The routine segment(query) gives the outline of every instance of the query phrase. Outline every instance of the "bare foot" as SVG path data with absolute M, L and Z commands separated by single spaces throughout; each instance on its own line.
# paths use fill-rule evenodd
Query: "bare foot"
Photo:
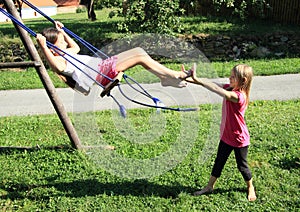
M 177 72 L 175 77 L 167 77 L 161 78 L 161 82 L 162 86 L 170 86 L 180 88 L 185 87 L 187 86 L 187 82 L 183 81 L 188 77 L 191 76 L 191 71 L 185 71 L 184 66 L 182 66 L 182 68 L 181 72 Z
M 194 196 L 200 196 L 198 195 L 208 194 L 213 192 L 213 188 L 212 188 L 208 186 L 206 186 L 206 187 L 199 191 L 194 192 Z
M 164 86 L 170 86 L 178 88 L 182 88 L 187 86 L 187 82 L 183 81 L 185 80 L 180 77 L 177 78 L 161 78 L 161 85 Z
M 248 188 L 248 200 L 251 201 L 255 201 L 257 199 L 254 187 L 252 186 Z

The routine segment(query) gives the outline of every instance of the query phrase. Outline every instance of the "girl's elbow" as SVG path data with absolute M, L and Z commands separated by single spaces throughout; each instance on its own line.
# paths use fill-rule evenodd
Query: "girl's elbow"
M 55 72 L 61 73 L 62 71 L 63 73 L 66 67 L 64 66 L 53 66 L 51 69 Z
M 76 48 L 75 49 L 76 54 L 80 52 L 80 48 L 79 46 Z

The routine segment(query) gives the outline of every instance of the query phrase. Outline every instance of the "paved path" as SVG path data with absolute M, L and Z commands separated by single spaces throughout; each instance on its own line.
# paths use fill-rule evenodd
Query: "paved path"
M 35 89 L 33 90 L 20 90 L 0 91 L 0 117 L 11 116 L 21 116 L 41 114 L 49 114 L 56 113 L 44 89 Z M 254 78 L 251 94 L 251 100 L 277 100 L 300 99 L 300 74 L 289 74 L 287 75 L 280 75 L 264 77 L 262 76 L 258 76 Z M 180 89 L 169 87 L 163 87 L 158 83 L 152 84 L 143 84 L 143 87 L 154 96 L 162 100 L 166 106 L 183 105 L 197 105 L 205 103 L 212 103 L 221 102 L 221 98 L 213 93 L 208 91 L 200 86 L 189 84 L 187 88 Z M 68 112 L 104 110 L 118 108 L 117 104 L 113 102 L 112 98 L 105 97 L 103 98 L 99 97 L 101 90 L 95 87 L 89 96 L 83 96 L 68 88 L 64 89 L 57 89 L 57 92 Z M 117 88 L 113 88 L 112 94 L 127 108 L 135 108 L 140 106 L 128 101 L 121 96 Z M 126 85 L 122 86 L 123 90 L 133 98 L 146 102 L 139 94 L 135 93 Z M 218 79 L 219 82 L 227 82 L 227 79 Z

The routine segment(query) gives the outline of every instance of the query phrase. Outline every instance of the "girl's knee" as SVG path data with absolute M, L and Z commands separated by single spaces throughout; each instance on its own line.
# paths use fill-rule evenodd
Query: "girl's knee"
M 142 48 L 140 47 L 136 47 L 132 49 L 133 52 L 134 50 L 135 54 L 140 55 L 147 55 L 146 51 Z

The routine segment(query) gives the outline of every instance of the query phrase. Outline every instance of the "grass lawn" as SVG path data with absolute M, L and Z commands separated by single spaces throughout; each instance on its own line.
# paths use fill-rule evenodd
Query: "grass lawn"
M 194 134 L 194 139 L 192 143 L 185 139 L 178 139 L 178 130 L 183 128 L 179 113 L 169 112 L 162 115 L 166 120 L 164 133 L 148 143 L 138 143 L 125 137 L 113 122 L 111 110 L 94 113 L 97 121 L 101 138 L 110 144 L 116 146 L 116 151 L 103 150 L 89 154 L 71 149 L 61 123 L 55 115 L 0 118 L 0 146 L 41 146 L 37 148 L 30 149 L 4 148 L 0 149 L 0 166 L 2 170 L 0 177 L 0 208 L 4 211 L 153 211 L 293 211 L 299 210 L 299 144 L 300 130 L 299 126 L 300 116 L 299 110 L 300 100 L 282 101 L 256 101 L 251 103 L 246 115 L 247 122 L 252 136 L 249 158 L 249 162 L 253 175 L 258 198 L 257 202 L 249 203 L 246 198 L 246 188 L 241 176 L 236 168 L 234 156 L 231 155 L 213 194 L 197 197 L 190 194 L 206 184 L 211 170 L 218 140 L 209 141 L 213 144 L 212 155 L 204 150 L 211 112 L 209 105 L 202 105 L 199 114 L 199 126 Z M 107 164 L 114 164 L 112 154 L 129 159 L 144 160 L 162 156 L 177 143 L 181 148 L 174 152 L 183 155 L 181 151 L 186 145 L 190 147 L 180 162 L 172 168 L 148 179 L 134 179 L 119 176 L 118 172 L 128 161 L 119 164 L 115 167 L 104 166 Z M 153 110 L 140 110 L 130 110 L 130 121 L 135 133 L 144 132 L 149 132 L 149 126 L 142 123 L 147 122 Z M 208 157 L 206 161 L 198 159 L 205 152 Z M 127 172 L 138 173 L 142 170 L 136 169 Z M 175 157 L 166 159 L 171 162 Z

